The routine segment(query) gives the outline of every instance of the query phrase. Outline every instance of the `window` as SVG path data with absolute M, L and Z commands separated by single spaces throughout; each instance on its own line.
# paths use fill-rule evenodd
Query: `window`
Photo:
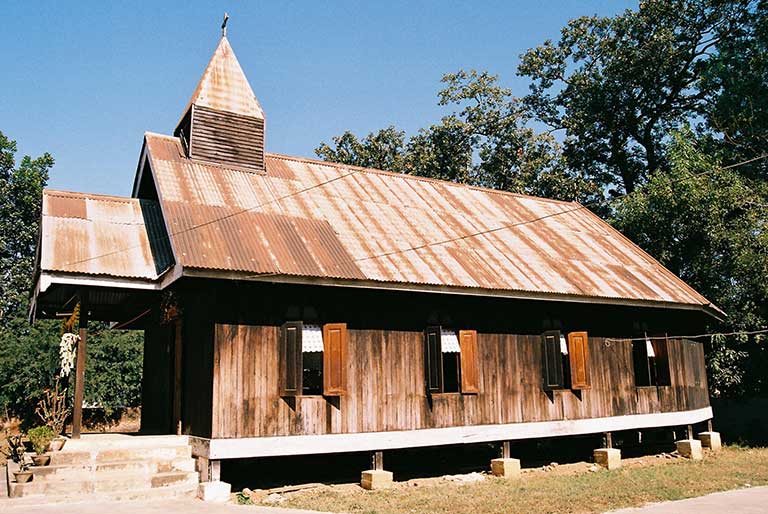
M 671 380 L 668 355 L 668 346 L 666 336 L 650 338 L 646 336 L 643 340 L 632 341 L 633 369 L 634 367 L 635 384 L 637 387 L 648 386 L 666 386 L 671 385 Z
M 584 332 L 575 332 L 569 333 L 567 338 L 558 329 L 542 333 L 542 350 L 543 388 L 548 391 L 569 388 L 578 390 L 590 388 L 589 355 L 588 334 Z
M 475 394 L 479 392 L 477 337 L 476 331 L 470 330 L 462 330 L 458 332 L 443 329 L 438 326 L 428 328 L 425 332 L 424 346 L 425 364 L 425 380 L 428 393 L 454 393 Z
M 318 325 L 303 325 L 302 336 L 302 394 L 307 395 L 321 395 L 323 391 L 323 335 L 322 328 Z
M 301 322 L 287 322 L 282 326 L 279 344 L 280 388 L 281 396 L 315 395 L 338 396 L 345 394 L 346 376 L 345 366 L 346 348 L 346 324 L 337 323 L 323 325 L 305 325 Z

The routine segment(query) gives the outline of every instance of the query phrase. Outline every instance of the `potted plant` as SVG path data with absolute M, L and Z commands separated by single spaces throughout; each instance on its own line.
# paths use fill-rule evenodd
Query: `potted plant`
M 36 454 L 31 458 L 35 466 L 45 466 L 50 463 L 51 457 L 45 453 L 49 450 L 50 443 L 54 438 L 53 430 L 48 426 L 40 426 L 29 430 L 27 435 Z
M 73 334 L 64 334 L 60 349 L 62 370 L 60 375 L 55 375 L 53 386 L 44 390 L 43 396 L 38 403 L 36 412 L 40 418 L 52 431 L 55 437 L 50 445 L 51 451 L 58 451 L 62 449 L 66 440 L 62 435 L 66 420 L 71 411 L 67 406 L 67 388 L 62 385 L 62 379 L 66 381 L 73 365 L 75 346 L 79 338 Z
M 29 469 L 29 464 L 26 460 L 25 455 L 25 448 L 21 434 L 7 437 L 8 449 L 5 453 L 6 457 L 18 465 L 18 470 L 14 471 L 14 475 L 17 483 L 25 483 L 31 481 L 33 477 L 32 473 Z

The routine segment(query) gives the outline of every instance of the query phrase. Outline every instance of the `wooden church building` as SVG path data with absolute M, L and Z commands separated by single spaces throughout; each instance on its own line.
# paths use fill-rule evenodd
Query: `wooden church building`
M 597 216 L 579 205 L 401 174 L 266 152 L 268 129 L 265 115 L 226 37 L 222 37 L 176 127 L 168 134 L 145 133 L 131 197 L 45 190 L 31 315 L 50 318 L 80 302 L 82 340 L 78 360 L 81 370 L 87 356 L 87 320 L 104 320 L 145 332 L 141 428 L 146 433 L 187 434 L 207 479 L 215 479 L 221 459 L 373 451 L 380 469 L 381 452 L 393 449 L 551 437 L 699 423 L 711 418 L 702 345 L 679 336 L 700 332 L 709 318 L 723 315 L 714 305 Z M 80 405 L 75 404 L 75 437 L 80 431 Z M 82 402 L 83 379 L 80 372 L 76 400 Z

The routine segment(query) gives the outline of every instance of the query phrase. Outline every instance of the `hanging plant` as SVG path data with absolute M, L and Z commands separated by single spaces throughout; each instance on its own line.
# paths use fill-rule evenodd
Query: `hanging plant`
M 61 376 L 68 377 L 74 365 L 76 354 L 77 343 L 80 341 L 80 337 L 74 333 L 68 332 L 63 334 L 61 338 L 59 351 L 60 359 Z
M 160 304 L 160 320 L 161 324 L 167 324 L 181 317 L 182 311 L 178 294 L 174 291 L 167 290 L 162 293 Z

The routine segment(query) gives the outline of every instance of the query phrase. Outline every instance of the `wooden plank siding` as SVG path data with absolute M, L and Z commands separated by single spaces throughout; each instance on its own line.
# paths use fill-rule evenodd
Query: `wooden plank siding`
M 279 325 L 215 324 L 214 334 L 211 437 L 222 438 L 367 432 L 449 427 L 454 426 L 562 420 L 699 409 L 709 405 L 701 344 L 670 338 L 669 345 L 672 386 L 635 388 L 633 374 L 631 345 L 627 342 L 610 342 L 601 337 L 589 337 L 589 362 L 592 388 L 583 391 L 559 390 L 545 393 L 542 388 L 542 343 L 539 335 L 477 333 L 480 393 L 469 395 L 451 393 L 428 396 L 425 392 L 423 358 L 423 332 L 375 329 L 349 329 L 347 335 L 347 394 L 338 398 L 309 397 L 281 398 L 278 391 L 278 351 Z
M 257 171 L 264 171 L 264 120 L 194 105 L 191 126 L 190 156 L 224 165 L 252 168 Z

